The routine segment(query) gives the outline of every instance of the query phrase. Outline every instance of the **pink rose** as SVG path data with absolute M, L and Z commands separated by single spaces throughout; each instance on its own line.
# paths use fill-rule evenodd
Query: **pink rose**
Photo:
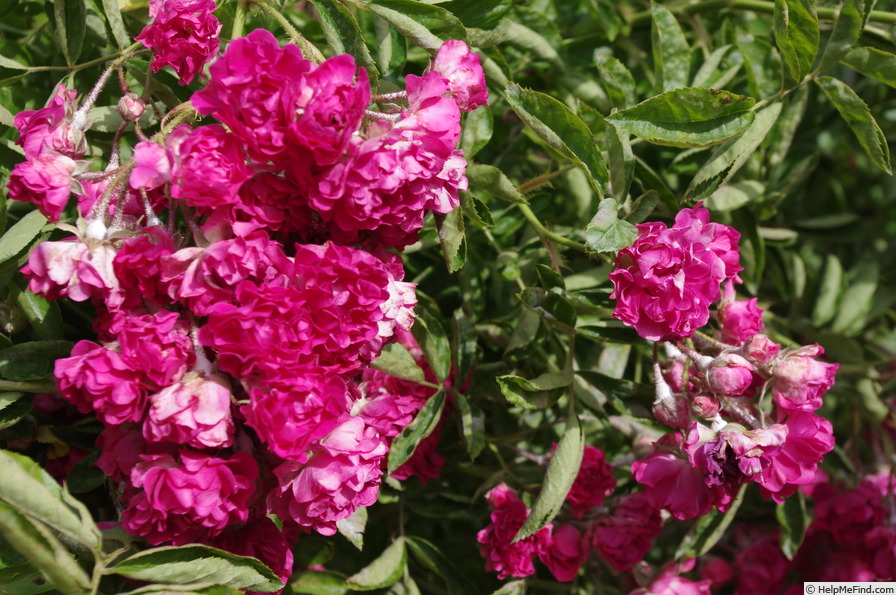
M 586 445 L 582 462 L 574 482 L 566 498 L 570 505 L 571 512 L 575 517 L 580 519 L 593 508 L 601 506 L 606 498 L 611 495 L 617 483 L 612 474 L 612 468 L 606 460 L 604 452 L 598 448 Z
M 116 252 L 110 244 L 103 242 L 88 242 L 72 239 L 55 242 L 51 241 L 40 242 L 31 252 L 28 263 L 21 271 L 29 280 L 29 290 L 50 299 L 66 297 L 75 301 L 85 301 L 91 298 L 111 304 L 117 304 L 120 300 L 118 280 L 113 269 L 113 262 Z
M 783 446 L 769 456 L 769 464 L 754 477 L 754 481 L 760 484 L 764 496 L 769 497 L 779 503 L 797 491 L 799 486 L 814 482 L 817 466 L 825 454 L 833 449 L 835 442 L 831 422 L 810 412 L 796 411 L 789 414 L 784 423 L 787 429 L 787 439 Z
M 77 167 L 77 163 L 67 156 L 52 152 L 45 152 L 31 160 L 17 164 L 11 172 L 7 183 L 8 195 L 10 199 L 36 204 L 41 213 L 53 222 L 58 221 L 62 215 L 71 195 L 71 187 L 72 175 Z
M 773 376 L 772 395 L 775 403 L 786 412 L 801 411 L 813 411 L 822 406 L 822 397 L 833 385 L 839 365 L 817 361 L 814 357 L 823 355 L 824 351 L 818 344 L 801 348 L 783 358 L 774 365 Z
M 169 151 L 174 153 L 171 169 L 171 195 L 176 198 L 185 200 L 189 205 L 206 210 L 211 210 L 235 201 L 240 185 L 253 174 L 246 164 L 246 160 L 243 150 L 243 144 L 238 137 L 228 132 L 220 125 L 209 125 L 194 129 L 190 134 Z
M 230 446 L 233 441 L 234 427 L 231 411 L 231 401 L 232 395 L 228 380 L 221 374 L 206 377 L 192 371 L 177 382 L 155 394 L 149 396 L 149 415 L 143 426 L 144 437 L 152 442 L 168 441 L 200 448 L 221 448 Z
M 755 367 L 743 357 L 733 353 L 727 353 L 715 358 L 707 371 L 706 376 L 709 386 L 715 393 L 727 396 L 741 396 L 753 385 Z
M 76 89 L 68 89 L 60 83 L 55 95 L 46 107 L 35 110 L 25 110 L 15 115 L 14 124 L 20 135 L 15 144 L 23 147 L 27 159 L 31 160 L 43 154 L 54 152 L 75 159 L 80 159 L 86 151 L 86 144 L 83 133 L 72 126 L 71 119 L 75 110 L 75 104 L 78 93 Z
M 744 301 L 736 301 L 734 291 L 733 280 L 725 284 L 724 298 L 719 307 L 718 314 L 718 320 L 722 330 L 721 341 L 732 345 L 742 345 L 752 337 L 762 332 L 765 326 L 762 317 L 763 309 L 757 306 L 757 297 Z
M 130 187 L 137 189 L 142 188 L 150 190 L 161 186 L 171 180 L 171 168 L 167 149 L 158 143 L 142 141 L 135 146 L 133 156 L 136 164 L 130 175 L 129 182 Z
M 528 516 L 529 512 L 526 506 L 506 484 L 500 484 L 491 490 L 487 496 L 492 511 L 490 516 L 491 522 L 488 526 L 477 533 L 477 541 L 481 544 L 480 553 L 485 560 L 485 570 L 498 572 L 498 578 L 503 579 L 509 576 L 521 578 L 534 574 L 535 570 L 533 561 L 536 556 L 545 554 L 550 545 L 550 533 L 552 526 L 547 525 L 532 535 L 515 543 L 511 543 Z
M 652 542 L 662 531 L 662 521 L 659 510 L 650 504 L 646 495 L 637 491 L 619 498 L 612 515 L 598 518 L 594 523 L 592 544 L 597 553 L 615 569 L 621 572 L 627 571 L 640 562 L 651 548 Z
M 187 85 L 217 53 L 219 42 L 218 38 L 222 25 L 211 13 L 215 10 L 216 6 L 213 0 L 150 0 L 150 17 L 154 19 L 135 39 L 153 51 L 152 70 L 157 72 L 166 65 L 171 66 L 177 74 L 181 85 Z
M 568 582 L 575 579 L 579 570 L 590 554 L 589 540 L 587 536 L 582 534 L 573 525 L 555 525 L 550 534 L 548 545 L 543 553 L 539 555 L 539 559 L 546 565 L 558 582 Z
M 480 63 L 480 57 L 471 51 L 464 41 L 456 40 L 447 40 L 441 46 L 427 72 L 431 70 L 436 72 L 448 80 L 452 98 L 457 104 L 461 111 L 470 111 L 482 105 L 488 105 L 488 95 L 484 73 Z

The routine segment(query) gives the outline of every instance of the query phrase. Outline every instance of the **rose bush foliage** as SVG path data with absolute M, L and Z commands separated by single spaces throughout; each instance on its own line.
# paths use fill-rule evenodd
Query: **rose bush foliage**
M 0 66 L 0 181 L 5 189 L 0 242 L 0 447 L 0 590 L 112 593 L 165 589 L 186 592 L 347 592 L 518 593 L 570 588 L 582 593 L 796 592 L 801 581 L 896 580 L 893 461 L 894 361 L 894 208 L 887 139 L 893 133 L 892 101 L 892 5 L 848 0 L 838 7 L 795 1 L 674 4 L 489 0 L 274 3 L 160 0 L 141 5 L 58 0 L 48 12 L 35 2 L 6 0 Z

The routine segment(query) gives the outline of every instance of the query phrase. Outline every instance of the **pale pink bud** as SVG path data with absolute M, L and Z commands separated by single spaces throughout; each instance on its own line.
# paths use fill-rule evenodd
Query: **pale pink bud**
M 118 113 L 127 121 L 134 121 L 139 119 L 145 111 L 145 102 L 135 93 L 129 92 L 118 101 L 117 108 Z
M 742 395 L 752 384 L 754 367 L 743 357 L 732 353 L 728 353 L 717 357 L 707 372 L 707 381 L 712 390 L 723 395 L 734 396 Z

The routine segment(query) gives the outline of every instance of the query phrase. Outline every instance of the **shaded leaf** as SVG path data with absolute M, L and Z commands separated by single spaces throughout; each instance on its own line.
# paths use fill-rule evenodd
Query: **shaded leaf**
M 722 88 L 724 85 L 715 84 L 721 74 L 719 68 L 722 61 L 732 49 L 732 44 L 727 44 L 715 49 L 703 62 L 691 82 L 690 87 L 705 88 Z
M 437 214 L 435 218 L 438 230 L 443 256 L 449 273 L 454 273 L 463 267 L 466 259 L 466 242 L 463 217 L 463 209 L 456 208 L 444 216 Z
M 681 88 L 655 96 L 631 108 L 611 114 L 605 120 L 615 126 L 655 144 L 683 147 L 702 147 L 721 142 L 744 131 L 752 123 L 754 115 L 750 110 L 755 103 L 755 99 L 722 90 L 691 88 Z
M 53 8 L 56 27 L 57 40 L 68 64 L 73 65 L 79 58 L 86 30 L 86 6 L 84 0 L 53 0 Z
M 30 412 L 33 406 L 33 397 L 21 392 L 2 392 L 0 395 L 0 430 L 13 425 L 19 421 Z
M 631 245 L 638 236 L 638 230 L 634 225 L 623 219 L 619 219 L 617 215 L 620 205 L 613 199 L 608 198 L 601 201 L 597 212 L 585 229 L 585 243 L 588 250 L 595 252 L 616 252 Z
M 575 333 L 576 314 L 571 304 L 562 296 L 553 292 L 548 292 L 541 288 L 530 287 L 518 294 L 524 306 L 536 313 L 551 326 L 563 332 Z
M 838 309 L 831 328 L 834 332 L 844 334 L 848 336 L 856 334 L 865 326 L 869 314 L 874 304 L 880 280 L 880 269 L 876 258 L 870 257 L 861 260 L 848 287 L 843 293 L 840 302 L 844 307 Z
M 451 352 L 449 339 L 437 311 L 434 306 L 420 302 L 416 307 L 416 317 L 412 330 L 414 336 L 422 350 L 427 363 L 433 371 L 438 382 L 442 382 L 449 376 L 451 363 Z M 421 294 L 417 293 L 419 299 Z
M 553 519 L 562 506 L 580 468 L 584 450 L 584 433 L 577 416 L 573 411 L 567 421 L 567 426 L 548 465 L 542 487 L 529 515 L 514 538 L 513 543 L 535 533 Z
M 857 47 L 851 49 L 842 60 L 843 63 L 863 74 L 891 87 L 896 88 L 896 55 L 873 47 Z
M 34 341 L 26 343 L 22 343 L 0 350 L 0 375 L 8 379 L 21 381 L 38 379 L 43 378 L 52 374 L 55 360 L 59 358 L 66 357 L 70 354 L 73 344 L 67 341 Z
M 100 5 L 102 9 L 102 15 L 111 31 L 117 46 L 120 49 L 126 49 L 132 42 L 131 37 L 127 31 L 123 21 L 119 2 L 116 0 L 100 0 Z
M 776 516 L 780 529 L 780 539 L 781 549 L 788 560 L 792 560 L 803 541 L 811 519 L 807 511 L 805 499 L 802 493 L 798 491 L 781 504 L 776 505 Z
M 21 255 L 36 240 L 47 223 L 47 218 L 36 210 L 28 213 L 9 229 L 0 239 L 0 265 Z
M 835 66 L 847 53 L 859 39 L 864 29 L 874 3 L 873 0 L 844 0 L 839 9 L 836 21 L 818 67 L 818 71 L 824 72 Z
M 366 68 L 372 80 L 379 78 L 379 73 L 375 63 L 364 40 L 360 27 L 354 17 L 346 6 L 336 0 L 311 0 L 318 13 L 323 31 L 328 43 L 335 54 L 349 53 L 357 59 L 360 65 Z
M 57 301 L 51 301 L 26 290 L 20 292 L 16 298 L 16 302 L 34 330 L 40 338 L 49 341 L 61 339 L 64 335 L 62 316 Z
M 239 595 L 245 592 L 238 589 L 223 585 L 204 582 L 200 583 L 195 583 L 172 585 L 148 585 L 121 595 L 143 595 L 147 594 L 166 595 L 180 595 L 186 593 L 195 593 L 198 595 Z
M 887 173 L 892 174 L 888 144 L 882 131 L 865 103 L 850 87 L 840 80 L 830 77 L 818 77 L 815 81 L 834 105 L 837 110 L 850 127 L 862 146 L 877 166 Z
M 531 381 L 515 375 L 505 375 L 497 378 L 500 389 L 505 398 L 514 405 L 527 409 L 544 409 L 555 404 L 565 389 L 572 381 L 572 373 L 545 373 Z
M 458 393 L 456 396 L 458 406 L 460 410 L 462 429 L 468 455 L 472 461 L 480 454 L 486 443 L 485 432 L 485 414 L 479 407 L 471 403 L 465 395 Z
M 298 575 L 290 584 L 293 592 L 298 595 L 343 595 L 351 590 L 345 584 L 346 576 L 336 572 L 327 570 L 305 570 Z
M 690 50 L 688 43 L 680 26 L 672 12 L 664 6 L 651 1 L 652 26 L 651 31 L 652 49 L 657 92 L 661 93 L 686 86 L 689 80 Z
M 775 102 L 758 111 L 750 127 L 739 136 L 729 140 L 717 147 L 707 161 L 692 179 L 684 195 L 687 201 L 696 201 L 710 196 L 736 173 L 753 154 L 768 134 L 780 114 L 782 107 L 781 102 Z
M 595 54 L 595 62 L 602 85 L 613 107 L 623 109 L 636 104 L 636 86 L 634 77 L 625 65 L 614 57 L 601 54 Z
M 600 195 L 604 194 L 609 176 L 601 155 L 595 146 L 593 136 L 585 123 L 564 104 L 548 95 L 525 89 L 513 83 L 508 85 L 505 91 L 507 100 L 520 119 L 551 147 L 585 170 L 596 192 Z
M 460 595 L 468 594 L 474 595 L 480 592 L 434 544 L 420 537 L 407 537 L 406 541 L 412 554 L 417 561 L 437 574 L 444 580 L 449 593 Z
M 460 205 L 464 215 L 468 217 L 476 225 L 481 228 L 488 228 L 495 227 L 496 224 L 487 205 L 472 193 L 465 191 L 459 191 Z
M 432 433 L 438 424 L 445 406 L 446 396 L 444 391 L 440 390 L 427 401 L 411 422 L 394 440 L 390 448 L 388 456 L 387 470 L 390 474 L 411 458 L 418 444 Z
M 441 7 L 411 0 L 373 0 L 365 5 L 369 10 L 387 22 L 410 41 L 416 45 L 434 54 L 439 48 L 445 39 L 454 39 L 467 40 L 466 30 L 458 19 L 448 11 Z
M 607 147 L 609 166 L 610 187 L 612 191 L 612 196 L 618 201 L 624 201 L 627 197 L 634 172 L 635 166 L 634 158 L 629 141 L 629 135 L 613 126 L 606 127 Z
M 407 563 L 407 554 L 404 537 L 399 537 L 383 551 L 384 552 L 366 567 L 346 580 L 346 584 L 353 590 L 374 590 L 391 586 L 401 578 Z
M 499 169 L 493 166 L 477 163 L 473 163 L 468 166 L 466 173 L 468 179 L 471 187 L 482 190 L 496 197 L 515 203 L 527 203 L 526 199 L 511 180 Z
M 174 584 L 204 582 L 220 584 L 241 589 L 263 592 L 272 592 L 281 590 L 284 583 L 266 566 L 255 558 L 236 555 L 226 551 L 203 545 L 187 545 L 178 547 L 168 546 L 145 550 L 119 562 L 106 572 L 122 575 L 132 579 Z
M 363 550 L 364 538 L 364 533 L 368 518 L 368 511 L 367 507 L 358 507 L 352 515 L 347 518 L 340 519 L 336 523 L 337 530 L 342 535 L 360 551 Z
M 820 327 L 831 321 L 837 312 L 837 308 L 843 288 L 843 270 L 839 259 L 833 254 L 827 254 L 824 267 L 818 288 L 817 295 L 812 314 L 812 322 L 814 326 Z
M 736 45 L 743 59 L 747 76 L 750 94 L 756 97 L 762 98 L 769 97 L 777 93 L 781 87 L 782 81 L 782 66 L 779 54 L 770 44 L 761 38 L 756 38 L 739 30 L 736 40 Z
M 464 115 L 461 136 L 461 143 L 460 147 L 464 154 L 464 158 L 469 162 L 488 143 L 492 136 L 494 123 L 491 108 L 488 106 L 480 106 Z
M 811 69 L 819 44 L 818 20 L 815 9 L 814 0 L 775 0 L 774 25 L 775 40 L 781 54 L 785 89 L 796 86 Z
M 418 366 L 410 352 L 401 343 L 391 343 L 384 347 L 379 357 L 371 363 L 371 367 L 378 370 L 395 377 L 416 382 L 422 382 L 425 378 L 425 372 Z

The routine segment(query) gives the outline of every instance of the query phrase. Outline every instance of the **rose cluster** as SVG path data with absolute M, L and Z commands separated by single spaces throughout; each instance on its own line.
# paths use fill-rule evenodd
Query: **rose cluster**
M 399 250 L 414 242 L 427 212 L 447 213 L 459 204 L 458 191 L 466 189 L 465 160 L 457 147 L 461 112 L 485 103 L 487 96 L 479 58 L 462 42 L 446 41 L 423 76 L 408 75 L 405 90 L 374 97 L 365 71 L 344 54 L 314 65 L 293 44 L 282 47 L 272 34 L 260 29 L 232 42 L 211 68 L 207 85 L 165 119 L 161 131 L 149 138 L 141 130 L 130 160 L 114 152 L 105 171 L 86 171 L 86 116 L 109 72 L 78 109 L 75 92 L 62 87 L 47 107 L 15 116 L 28 162 L 16 167 L 9 182 L 10 198 L 34 203 L 53 222 L 63 217 L 73 191 L 80 215 L 76 226 L 58 225 L 73 236 L 37 245 L 23 270 L 32 291 L 49 299 L 89 300 L 96 309 L 96 341 L 82 341 L 54 367 L 60 395 L 82 413 L 95 414 L 106 427 L 98 439 L 100 468 L 119 484 L 124 528 L 156 545 L 202 542 L 263 559 L 286 580 L 291 570 L 290 542 L 301 532 L 335 533 L 339 521 L 376 501 L 390 444 L 436 390 L 369 368 L 387 343 L 400 341 L 428 368 L 410 333 L 416 301 L 414 285 L 405 281 Z M 154 51 L 153 70 L 171 65 L 185 84 L 217 53 L 218 22 L 211 14 L 215 3 L 193 0 L 152 0 L 150 25 L 137 38 Z M 437 431 L 394 476 L 434 478 L 444 459 L 436 451 Z M 119 105 L 124 119 L 119 136 L 143 108 L 143 100 L 127 92 Z M 222 122 L 195 127 L 183 122 L 194 110 Z M 265 516 L 276 512 L 282 531 Z

